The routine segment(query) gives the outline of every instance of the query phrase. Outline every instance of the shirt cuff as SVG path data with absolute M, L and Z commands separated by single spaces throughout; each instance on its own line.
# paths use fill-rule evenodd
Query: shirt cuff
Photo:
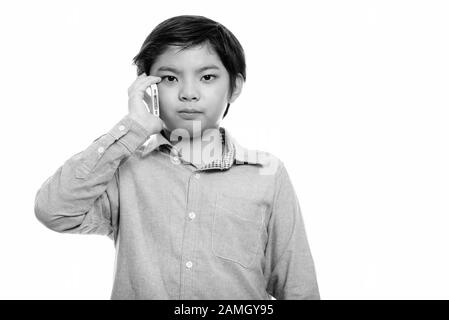
M 151 133 L 136 121 L 127 115 L 121 119 L 108 133 L 110 135 L 116 140 L 126 147 L 131 154 L 135 152 L 151 135 Z

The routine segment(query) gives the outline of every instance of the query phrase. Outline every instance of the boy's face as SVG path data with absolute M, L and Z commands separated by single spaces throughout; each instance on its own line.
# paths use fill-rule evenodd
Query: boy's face
M 207 43 L 180 51 L 181 47 L 171 46 L 155 60 L 150 70 L 150 75 L 162 77 L 162 79 L 158 84 L 160 107 L 160 116 L 170 132 L 176 129 L 183 129 L 188 131 L 190 137 L 196 137 L 205 130 L 211 128 L 218 128 L 221 119 L 228 102 L 233 102 L 240 93 L 243 80 L 239 76 L 236 80 L 236 89 L 231 98 L 229 84 L 229 75 L 217 54 Z M 183 109 L 193 109 L 197 113 L 190 113 L 182 112 Z

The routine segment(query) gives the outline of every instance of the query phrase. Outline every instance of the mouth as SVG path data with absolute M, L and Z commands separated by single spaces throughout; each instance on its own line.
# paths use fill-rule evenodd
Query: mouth
M 194 119 L 198 117 L 203 113 L 197 110 L 191 109 L 183 109 L 179 111 L 178 112 L 179 116 L 182 118 L 186 120 L 189 120 Z
M 185 108 L 178 111 L 180 113 L 202 113 L 202 112 L 196 109 L 192 108 Z

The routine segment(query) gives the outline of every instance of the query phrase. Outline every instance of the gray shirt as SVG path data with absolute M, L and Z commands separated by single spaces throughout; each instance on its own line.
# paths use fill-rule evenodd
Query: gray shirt
M 97 138 L 87 149 L 72 156 L 46 180 L 36 194 L 35 211 L 37 219 L 50 229 L 63 233 L 92 234 L 108 235 L 114 242 L 116 252 L 113 289 L 111 299 L 271 299 L 270 295 L 278 299 L 320 299 L 314 267 L 296 194 L 283 162 L 269 153 L 241 147 L 225 128 L 220 127 L 224 145 L 222 158 L 199 168 L 178 156 L 172 144 L 160 133 L 151 136 L 147 130 L 127 115 L 108 132 Z

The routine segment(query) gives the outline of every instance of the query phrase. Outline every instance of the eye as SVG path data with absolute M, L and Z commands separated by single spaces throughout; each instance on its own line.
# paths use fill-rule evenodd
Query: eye
M 173 76 L 163 76 L 161 77 L 162 81 L 166 78 L 168 79 L 168 82 L 173 82 L 173 81 L 169 79 L 175 79 L 175 77 Z
M 207 77 L 212 77 L 216 78 L 216 76 L 211 74 L 203 76 L 206 78 Z M 212 80 L 210 79 L 206 79 L 206 81 Z

